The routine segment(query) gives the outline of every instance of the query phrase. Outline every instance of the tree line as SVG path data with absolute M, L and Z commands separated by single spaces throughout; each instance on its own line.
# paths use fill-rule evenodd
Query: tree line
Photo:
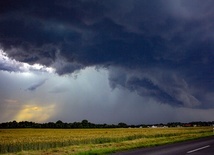
M 145 125 L 147 124 L 133 125 L 128 125 L 125 123 L 121 122 L 115 125 L 116 124 L 98 124 L 92 123 L 87 120 L 83 120 L 80 122 L 67 123 L 60 120 L 59 120 L 55 122 L 42 123 L 38 123 L 27 121 L 16 122 L 15 119 L 14 121 L 8 122 L 0 123 L 0 128 L 4 129 L 7 128 L 55 128 L 74 129 L 93 128 L 137 128 L 154 127 L 187 127 L 206 126 L 212 126 L 214 125 L 214 121 L 210 122 L 200 122 L 202 121 L 196 122 L 185 123 L 177 122 L 173 122 L 165 124 L 153 124 Z
M 55 122 L 41 123 L 37 123 L 29 121 L 25 121 L 17 122 L 14 120 L 15 121 L 0 123 L 0 128 L 75 128 L 73 129 L 78 128 L 115 128 L 128 127 L 128 125 L 124 123 L 118 123 L 117 125 L 111 124 L 112 125 L 106 124 L 96 124 L 92 123 L 87 120 L 83 120 L 80 122 L 75 122 L 71 123 L 63 122 L 60 120 L 59 120 Z

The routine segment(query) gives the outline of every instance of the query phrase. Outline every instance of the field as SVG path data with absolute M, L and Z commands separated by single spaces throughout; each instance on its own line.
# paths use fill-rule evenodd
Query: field
M 137 128 L 127 129 L 129 128 L 119 129 L 0 129 L 0 153 L 15 154 L 29 154 L 33 155 L 40 154 L 51 154 L 55 155 L 64 154 L 103 154 L 110 153 L 122 150 L 132 149 L 141 147 L 145 147 L 154 146 L 188 140 L 189 139 L 194 139 L 213 135 L 212 127 L 194 127 L 190 128 Z

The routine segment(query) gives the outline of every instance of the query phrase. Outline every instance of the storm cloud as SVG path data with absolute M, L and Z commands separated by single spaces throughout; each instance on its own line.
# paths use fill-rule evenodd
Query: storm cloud
M 14 1 L 16 0 L 0 1 L 0 45 L 3 51 L 7 53 L 10 58 L 23 63 L 44 65 L 47 67 L 53 67 L 59 75 L 71 74 L 92 66 L 109 70 L 109 83 L 112 89 L 119 88 L 125 88 L 132 92 L 137 92 L 139 96 L 152 98 L 158 102 L 180 107 L 203 108 L 212 108 L 214 99 L 211 94 L 214 92 L 214 76 L 213 72 L 214 64 L 214 39 L 213 35 L 214 31 L 214 9 L 213 11 L 214 2 L 210 0 L 205 1 L 195 0 L 125 0 L 110 0 L 106 1 L 94 0 L 63 0 L 39 1 L 28 0 Z M 0 63 L 1 70 L 17 71 L 12 67 L 8 67 Z

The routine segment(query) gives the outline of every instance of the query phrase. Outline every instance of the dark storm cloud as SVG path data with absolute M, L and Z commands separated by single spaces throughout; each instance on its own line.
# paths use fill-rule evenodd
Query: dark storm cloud
M 134 71 L 128 70 L 130 71 L 118 69 L 110 69 L 109 79 L 111 88 L 113 89 L 118 88 L 124 88 L 128 89 L 133 92 L 139 93 L 137 94 L 146 98 L 152 98 L 161 103 L 167 103 L 175 106 L 196 107 L 200 107 L 201 103 L 200 102 L 194 95 L 195 95 L 194 91 L 192 91 L 184 79 L 183 80 L 180 76 L 176 75 L 175 71 L 169 71 L 156 69 L 152 69 L 139 71 Z
M 213 20 L 214 16 L 214 2 L 210 0 L 203 2 L 199 0 L 155 0 L 151 1 L 147 0 L 113 0 L 103 1 L 93 0 L 47 1 L 19 0 L 21 1 L 9 0 L 0 2 L 0 45 L 10 56 L 19 61 L 30 63 L 38 63 L 49 66 L 54 66 L 59 74 L 71 73 L 88 66 L 98 66 L 110 68 L 108 66 L 118 67 L 126 70 L 122 75 L 118 75 L 113 78 L 109 74 L 110 85 L 114 88 L 120 85 L 133 91 L 137 91 L 140 96 L 150 96 L 158 101 L 175 105 L 191 106 L 201 104 L 202 108 L 207 101 L 213 101 L 211 98 L 207 99 L 205 95 L 213 92 L 214 84 L 213 68 L 214 66 L 214 47 L 213 42 L 214 24 Z M 139 72 L 131 78 L 130 70 Z M 147 76 L 141 75 L 151 70 L 154 71 Z M 63 63 L 60 62 L 63 57 Z
M 182 104 L 182 103 L 177 101 L 176 99 L 166 92 L 162 90 L 158 87 L 160 86 L 154 84 L 150 79 L 146 79 L 146 78 L 141 79 L 134 77 L 130 79 L 127 84 L 128 84 L 129 89 L 135 91 L 133 90 L 137 90 L 140 94 L 141 95 L 149 96 L 157 98 L 159 100 L 164 103 L 168 103 Z

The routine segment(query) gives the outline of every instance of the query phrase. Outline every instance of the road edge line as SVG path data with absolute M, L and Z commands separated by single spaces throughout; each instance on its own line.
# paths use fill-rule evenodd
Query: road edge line
M 187 154 L 189 154 L 200 150 L 205 149 L 209 147 L 210 147 L 210 145 L 206 145 L 208 146 L 201 147 L 187 152 Z

